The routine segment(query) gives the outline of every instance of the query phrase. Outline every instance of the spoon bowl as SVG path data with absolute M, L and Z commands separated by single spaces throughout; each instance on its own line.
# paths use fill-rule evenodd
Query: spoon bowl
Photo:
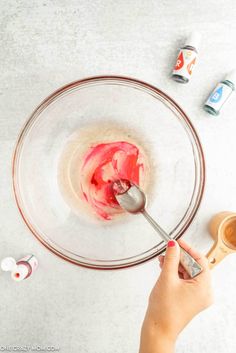
M 142 190 L 135 185 L 131 185 L 128 180 L 118 180 L 113 183 L 113 189 L 116 198 L 121 207 L 127 211 L 128 212 L 134 214 L 144 211 L 146 203 L 146 196 Z

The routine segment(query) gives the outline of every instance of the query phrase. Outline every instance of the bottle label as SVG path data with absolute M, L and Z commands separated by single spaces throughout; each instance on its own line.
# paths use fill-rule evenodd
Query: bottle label
M 28 255 L 24 257 L 17 261 L 18 262 L 23 261 L 28 262 L 32 269 L 32 273 L 33 272 L 37 269 L 38 265 L 38 261 L 36 257 L 33 255 Z
M 190 79 L 194 67 L 196 63 L 197 53 L 193 50 L 185 49 L 181 49 L 177 59 L 176 64 L 173 70 L 173 74 L 176 74 L 184 77 L 188 79 Z
M 227 85 L 223 83 L 219 83 L 209 97 L 206 102 L 205 105 L 207 105 L 211 107 L 216 111 L 218 112 L 229 97 L 231 95 L 232 91 L 232 89 Z

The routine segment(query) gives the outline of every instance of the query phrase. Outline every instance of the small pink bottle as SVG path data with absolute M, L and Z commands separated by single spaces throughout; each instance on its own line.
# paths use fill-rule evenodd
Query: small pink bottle
M 31 254 L 32 255 L 28 255 L 22 258 L 16 262 L 16 265 L 11 273 L 11 275 L 12 279 L 19 282 L 31 276 L 38 266 L 38 261 L 35 256 Z

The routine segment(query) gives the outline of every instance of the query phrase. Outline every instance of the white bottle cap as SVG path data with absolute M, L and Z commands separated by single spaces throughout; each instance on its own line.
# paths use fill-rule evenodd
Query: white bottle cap
M 199 32 L 195 31 L 193 31 L 190 35 L 185 43 L 185 45 L 188 45 L 194 47 L 194 48 L 198 49 L 201 41 L 201 34 Z
M 13 271 L 16 266 L 16 260 L 14 258 L 10 257 L 8 257 L 4 258 L 1 262 L 1 269 L 4 271 Z
M 28 272 L 28 268 L 27 266 L 23 264 L 18 264 L 20 265 L 17 265 L 15 269 L 12 271 L 11 275 L 12 279 L 18 282 L 24 280 L 28 274 L 29 270 Z
M 231 82 L 235 85 L 236 85 L 236 69 L 235 69 L 231 71 L 226 75 L 225 80 L 227 80 Z

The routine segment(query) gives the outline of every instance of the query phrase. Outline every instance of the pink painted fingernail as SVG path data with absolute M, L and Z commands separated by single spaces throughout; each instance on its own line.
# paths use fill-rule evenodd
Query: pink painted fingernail
M 167 246 L 170 247 L 174 247 L 175 245 L 175 241 L 171 240 L 169 241 Z

